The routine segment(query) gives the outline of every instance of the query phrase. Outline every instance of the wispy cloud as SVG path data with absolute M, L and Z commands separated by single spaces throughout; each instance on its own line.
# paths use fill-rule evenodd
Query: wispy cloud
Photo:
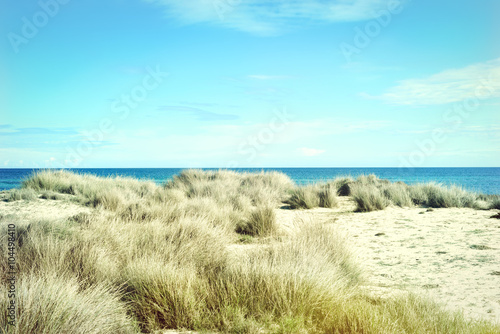
M 231 1 L 225 0 L 191 0 L 187 1 L 171 0 L 143 0 L 147 2 L 163 5 L 169 19 L 173 19 L 182 24 L 208 23 L 260 35 L 274 35 L 290 29 L 309 24 L 317 24 L 344 21 L 359 21 L 373 18 L 379 10 L 387 8 L 389 0 L 336 0 L 332 1 L 316 0 L 276 0 L 272 1 L 260 0 Z
M 463 68 L 447 70 L 430 76 L 426 78 L 412 79 L 401 81 L 398 86 L 391 88 L 384 94 L 376 97 L 363 94 L 364 98 L 372 98 L 381 99 L 391 104 L 404 105 L 434 105 L 443 104 L 461 101 L 471 98 L 477 98 L 482 99 L 496 97 L 500 97 L 500 57 L 493 60 L 468 66 Z
M 313 156 L 317 156 L 324 153 L 326 151 L 324 150 L 311 148 L 307 148 L 303 147 L 304 148 L 299 148 L 298 151 L 304 156 L 312 157 Z
M 176 112 L 185 112 L 195 116 L 198 120 L 203 121 L 219 121 L 234 120 L 239 119 L 239 115 L 229 114 L 222 114 L 209 111 L 195 107 L 187 106 L 174 106 L 176 105 L 171 106 L 167 105 L 168 106 L 161 106 L 157 108 L 159 111 Z
M 48 136 L 52 135 L 57 136 L 69 136 L 76 135 L 79 133 L 73 128 L 46 128 L 42 127 L 22 128 L 15 128 L 9 125 L 0 126 L 0 136 L 22 136 L 43 135 Z

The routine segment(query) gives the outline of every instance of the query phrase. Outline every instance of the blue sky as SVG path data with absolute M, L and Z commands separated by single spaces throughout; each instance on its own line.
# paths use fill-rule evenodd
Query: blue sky
M 0 0 L 0 95 L 0 167 L 367 167 L 500 166 L 500 24 L 498 18 L 500 3 L 493 0 L 473 1 L 323 0 L 127 0 L 83 1 L 67 0 L 15 1 Z

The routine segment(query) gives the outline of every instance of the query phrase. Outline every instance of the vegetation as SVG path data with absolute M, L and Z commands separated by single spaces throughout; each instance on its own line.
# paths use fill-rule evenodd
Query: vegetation
M 357 211 L 364 212 L 372 211 L 377 210 L 381 210 L 387 207 L 390 203 L 390 202 L 382 191 L 373 185 L 368 185 L 356 184 L 351 187 L 352 196 L 357 205 Z
M 290 197 L 286 202 L 293 209 L 309 209 L 314 208 L 319 206 L 320 202 L 319 195 L 317 190 L 315 186 L 306 186 L 304 187 L 299 187 L 293 190 Z
M 243 234 L 247 234 L 251 236 L 271 236 L 276 234 L 278 230 L 278 226 L 276 220 L 276 215 L 273 208 L 269 207 L 259 207 L 254 210 L 250 215 L 249 219 L 241 223 L 237 228 L 236 232 Z
M 408 205 L 408 197 L 415 203 L 411 187 L 383 182 L 372 176 L 356 179 L 334 180 L 324 184 L 298 187 L 285 175 L 277 173 L 238 173 L 227 171 L 207 172 L 190 170 L 183 172 L 163 186 L 127 178 L 103 178 L 60 171 L 42 171 L 25 181 L 20 191 L 76 203 L 92 208 L 89 213 L 81 213 L 66 220 L 52 220 L 33 223 L 12 220 L 12 216 L 0 218 L 0 305 L 3 315 L 0 319 L 0 332 L 11 333 L 151 333 L 171 328 L 238 333 L 424 333 L 497 333 L 500 328 L 490 323 L 468 321 L 459 314 L 450 313 L 430 302 L 408 294 L 382 300 L 369 296 L 360 288 L 365 274 L 351 254 L 346 241 L 332 226 L 303 220 L 292 233 L 280 231 L 275 211 L 286 200 L 293 208 L 334 207 L 340 188 L 347 184 L 359 206 L 370 210 L 383 208 L 385 204 Z M 10 222 L 16 224 L 18 275 L 18 321 L 14 328 L 6 323 L 7 289 L 7 226 Z M 441 193 L 424 188 L 416 192 L 425 206 L 432 199 L 438 206 Z M 449 203 L 465 205 L 467 194 L 460 194 Z
M 337 206 L 338 202 L 336 194 L 337 190 L 332 184 L 326 183 L 328 184 L 310 185 L 297 187 L 291 191 L 291 196 L 284 202 L 289 204 L 292 209 L 309 209 L 317 207 L 332 208 Z
M 6 201 L 10 202 L 14 201 L 23 200 L 33 200 L 37 198 L 37 196 L 36 192 L 32 189 L 28 189 L 22 188 L 24 189 L 14 189 L 10 191 L 8 197 L 7 195 Z

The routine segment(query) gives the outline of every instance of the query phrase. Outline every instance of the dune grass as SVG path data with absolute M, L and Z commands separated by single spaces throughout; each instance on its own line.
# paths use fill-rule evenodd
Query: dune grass
M 490 204 L 489 209 L 495 209 L 500 210 L 500 198 L 496 198 L 492 200 Z
M 292 209 L 309 209 L 319 207 L 320 201 L 317 191 L 315 186 L 302 186 L 304 187 L 299 187 L 293 190 L 289 199 L 286 200 L 286 203 L 289 204 Z
M 357 205 L 357 211 L 364 212 L 379 210 L 386 208 L 390 203 L 388 199 L 382 191 L 373 185 L 368 185 L 356 184 L 351 187 L 352 196 Z
M 338 203 L 336 192 L 338 190 L 331 184 L 328 183 L 324 184 L 300 186 L 293 189 L 289 198 L 284 203 L 289 204 L 292 209 L 309 209 L 318 207 L 331 208 L 336 207 Z
M 82 290 L 77 280 L 71 277 L 57 277 L 46 273 L 42 276 L 25 276 L 17 282 L 16 292 L 17 296 L 17 312 L 18 316 L 14 326 L 7 324 L 6 312 L 9 301 L 3 284 L 0 288 L 0 307 L 2 315 L 0 319 L 0 332 L 21 334 L 32 333 L 100 333 L 104 334 L 113 333 L 121 334 L 138 332 L 138 328 L 133 319 L 127 314 L 128 308 L 127 304 L 121 301 L 120 293 L 116 293 L 116 289 L 102 284 L 95 285 L 90 289 Z
M 37 194 L 33 189 L 27 188 L 23 188 L 21 189 L 14 189 L 10 191 L 6 199 L 9 202 L 23 200 L 33 200 L 37 198 Z
M 38 194 L 46 192 L 94 209 L 89 213 L 81 213 L 66 220 L 35 222 L 11 221 L 12 217 L 2 218 L 0 232 L 0 304 L 4 311 L 7 300 L 4 287 L 7 280 L 6 231 L 8 223 L 16 223 L 19 302 L 17 327 L 8 327 L 3 316 L 0 322 L 0 333 L 42 333 L 151 333 L 167 329 L 183 328 L 192 330 L 237 333 L 450 333 L 497 333 L 499 328 L 489 323 L 468 321 L 458 314 L 449 313 L 431 302 L 409 295 L 386 299 L 370 297 L 360 289 L 365 274 L 348 247 L 348 242 L 331 226 L 309 221 L 299 222 L 295 233 L 278 233 L 275 211 L 283 201 L 295 198 L 296 207 L 335 206 L 339 187 L 349 183 L 354 196 L 360 197 L 367 208 L 391 201 L 406 204 L 407 198 L 395 189 L 373 177 L 362 178 L 358 185 L 354 180 L 333 181 L 320 185 L 298 187 L 285 175 L 277 173 L 238 173 L 227 171 L 209 172 L 191 170 L 183 172 L 163 186 L 127 178 L 101 178 L 64 172 L 44 171 L 25 181 L 23 187 Z M 250 236 L 257 241 L 248 244 L 240 243 L 242 236 Z M 430 195 L 422 190 L 424 201 Z
M 248 219 L 243 221 L 239 226 L 237 226 L 236 232 L 253 236 L 271 236 L 277 234 L 278 226 L 276 220 L 276 215 L 273 208 L 269 207 L 259 207 L 254 210 L 250 215 Z
M 500 208 L 500 201 L 497 195 L 486 195 L 469 192 L 458 186 L 445 186 L 433 182 L 408 185 L 402 182 L 397 182 L 391 183 L 390 181 L 378 178 L 374 175 L 360 175 L 355 179 L 344 177 L 340 177 L 327 183 L 337 190 L 338 196 L 352 196 L 357 204 L 357 211 L 364 212 L 376 210 L 381 210 L 392 204 L 401 207 L 411 207 L 416 206 L 438 208 L 449 208 L 454 207 L 463 208 L 486 209 L 484 210 Z

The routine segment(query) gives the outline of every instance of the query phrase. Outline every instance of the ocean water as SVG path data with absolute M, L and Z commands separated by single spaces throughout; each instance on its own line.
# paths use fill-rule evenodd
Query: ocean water
M 233 170 L 255 172 L 275 170 L 283 172 L 298 184 L 305 184 L 324 181 L 340 176 L 351 176 L 355 177 L 362 174 L 374 174 L 381 178 L 393 181 L 402 181 L 409 184 L 434 181 L 445 185 L 458 185 L 468 190 L 488 194 L 500 194 L 500 168 L 413 168 L 409 169 L 401 168 L 239 168 Z M 183 170 L 178 168 L 110 168 L 96 169 L 71 169 L 79 173 L 88 173 L 100 176 L 118 176 L 132 177 L 140 179 L 151 180 L 159 184 L 164 183 Z M 37 169 L 0 169 L 0 190 L 5 190 L 20 187 L 22 180 L 30 176 Z M 219 170 L 217 169 L 205 169 L 209 170 Z

